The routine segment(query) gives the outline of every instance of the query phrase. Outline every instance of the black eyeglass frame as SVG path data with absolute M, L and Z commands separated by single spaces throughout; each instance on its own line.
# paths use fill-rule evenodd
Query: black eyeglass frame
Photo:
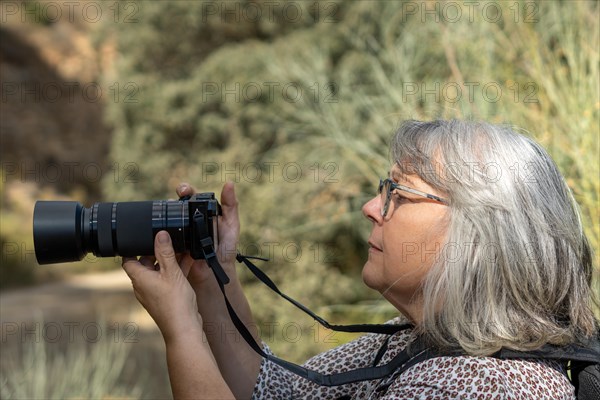
M 381 206 L 381 213 L 382 217 L 386 217 L 391 201 L 392 192 L 397 189 L 436 201 L 446 205 L 450 204 L 447 199 L 431 194 L 396 183 L 389 178 L 387 178 L 384 180 L 380 179 L 378 191 L 380 196 L 385 186 L 387 186 L 386 196 Z

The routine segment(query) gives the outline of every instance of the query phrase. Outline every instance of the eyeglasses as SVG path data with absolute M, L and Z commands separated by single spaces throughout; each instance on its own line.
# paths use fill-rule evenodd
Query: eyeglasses
M 400 190 L 434 200 L 444 204 L 448 204 L 447 200 L 442 198 L 435 195 L 430 194 L 402 185 L 396 183 L 388 178 L 384 180 L 380 180 L 378 191 L 381 196 L 381 214 L 384 218 L 387 214 L 391 200 L 392 192 L 395 190 Z

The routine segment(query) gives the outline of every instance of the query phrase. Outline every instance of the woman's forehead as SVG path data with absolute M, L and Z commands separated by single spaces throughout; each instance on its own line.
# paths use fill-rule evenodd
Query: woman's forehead
M 427 183 L 420 177 L 415 173 L 407 173 L 395 162 L 391 167 L 388 174 L 391 179 L 400 184 L 416 189 L 424 191 L 433 193 L 437 193 L 433 187 Z

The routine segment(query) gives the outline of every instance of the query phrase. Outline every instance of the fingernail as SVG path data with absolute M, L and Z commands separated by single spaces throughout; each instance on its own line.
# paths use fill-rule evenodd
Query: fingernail
M 157 234 L 158 240 L 158 242 L 162 244 L 166 244 L 169 243 L 170 239 L 170 238 L 169 234 L 165 231 L 161 231 Z
M 185 192 L 188 188 L 188 186 L 184 184 L 180 185 L 177 189 L 177 192 L 180 193 Z

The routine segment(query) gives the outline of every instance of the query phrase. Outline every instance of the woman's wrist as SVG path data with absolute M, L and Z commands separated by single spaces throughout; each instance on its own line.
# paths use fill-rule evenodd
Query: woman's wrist
M 216 279 L 214 276 L 210 276 L 209 278 L 199 283 L 195 282 L 191 286 L 196 294 L 196 298 L 199 305 L 204 302 L 211 303 L 216 301 L 220 303 L 223 299 L 223 295 Z M 233 292 L 241 289 L 241 285 L 238 279 L 234 266 L 223 266 L 224 270 L 231 281 L 225 286 L 228 296 Z
M 166 326 L 160 327 L 161 332 L 167 346 L 176 342 L 189 340 L 190 337 L 204 337 L 203 328 L 203 322 L 199 313 L 195 313 L 194 315 L 186 316 L 174 316 L 174 319 Z

